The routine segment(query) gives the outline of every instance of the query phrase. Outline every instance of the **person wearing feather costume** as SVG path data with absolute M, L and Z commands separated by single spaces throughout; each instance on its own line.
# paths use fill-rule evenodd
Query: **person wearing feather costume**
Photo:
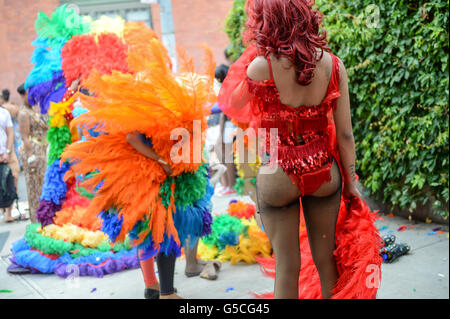
M 38 38 L 32 43 L 36 46 L 32 60 L 34 66 L 27 78 L 23 90 L 26 103 L 39 107 L 41 115 L 49 115 L 48 122 L 49 128 L 46 141 L 42 150 L 43 156 L 48 158 L 45 176 L 40 194 L 36 215 L 38 222 L 28 225 L 25 236 L 14 243 L 11 249 L 12 255 L 8 269 L 9 273 L 53 273 L 65 279 L 76 271 L 79 276 L 92 276 L 99 277 L 139 266 L 135 251 L 127 242 L 112 246 L 106 234 L 100 231 L 101 225 L 99 218 L 88 220 L 82 216 L 82 212 L 89 203 L 92 194 L 77 187 L 76 179 L 63 180 L 64 175 L 70 168 L 69 163 L 61 161 L 60 156 L 65 146 L 78 141 L 79 137 L 77 130 L 70 131 L 68 124 L 73 118 L 78 116 L 75 101 L 77 81 L 67 82 L 64 75 L 79 77 L 80 74 L 70 74 L 70 69 L 86 56 L 84 49 L 91 58 L 96 55 L 102 63 L 96 65 L 100 72 L 109 73 L 113 69 L 123 70 L 126 54 L 126 46 L 119 44 L 123 41 L 109 32 L 102 32 L 101 36 L 96 37 L 99 41 L 86 41 L 86 33 L 95 30 L 81 17 L 65 5 L 61 5 L 49 16 L 40 11 L 34 25 Z M 84 72 L 90 72 L 93 63 L 84 64 Z M 114 56 L 107 56 L 104 52 L 111 52 Z M 73 45 L 77 46 L 76 50 L 70 50 Z M 76 59 L 67 59 L 68 55 Z M 100 20 L 95 23 L 100 24 Z
M 274 258 L 260 258 L 259 262 L 266 273 L 275 279 L 274 294 L 264 294 L 259 297 L 293 298 L 375 298 L 381 276 L 381 259 L 378 252 L 382 242 L 375 224 L 376 214 L 372 213 L 356 187 L 355 152 L 350 113 L 347 77 L 343 63 L 329 51 L 325 37 L 320 30 L 320 13 L 314 10 L 310 1 L 302 0 L 250 0 L 246 6 L 248 18 L 244 38 L 248 46 L 239 59 L 232 65 L 219 93 L 219 107 L 229 116 L 237 121 L 249 123 L 252 128 L 261 129 L 260 137 L 266 137 L 266 142 L 260 145 L 265 159 L 259 169 L 257 177 L 257 199 L 263 225 L 274 250 Z
M 80 95 L 81 103 L 89 111 L 74 119 L 70 125 L 94 131 L 96 136 L 85 136 L 85 142 L 70 144 L 62 155 L 62 160 L 71 162 L 71 170 L 66 177 L 89 176 L 80 183 L 81 187 L 96 194 L 83 215 L 89 220 L 98 215 L 102 218 L 102 231 L 108 235 L 112 242 L 122 242 L 128 236 L 141 251 L 140 255 L 142 259 L 157 257 L 160 280 L 160 295 L 164 298 L 177 297 L 173 285 L 173 275 L 176 256 L 180 256 L 180 248 L 188 238 L 193 247 L 199 237 L 211 231 L 210 200 L 213 190 L 208 180 L 207 166 L 202 162 L 201 155 L 207 114 L 216 97 L 213 92 L 214 64 L 210 50 L 206 48 L 207 66 L 203 76 L 194 72 L 193 61 L 183 52 L 179 53 L 181 64 L 180 74 L 176 77 L 171 70 L 171 63 L 165 48 L 150 29 L 134 24 L 125 24 L 124 37 L 127 47 L 127 73 L 114 71 L 109 75 L 101 75 L 95 70 L 86 78 L 81 80 L 81 85 L 91 92 L 92 96 Z M 188 148 L 188 157 L 181 158 L 173 151 L 182 149 L 183 156 Z

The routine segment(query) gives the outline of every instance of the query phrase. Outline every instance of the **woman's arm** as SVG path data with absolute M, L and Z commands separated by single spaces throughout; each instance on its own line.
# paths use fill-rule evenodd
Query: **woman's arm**
M 152 147 L 145 144 L 140 140 L 140 133 L 138 132 L 135 132 L 127 134 L 126 139 L 128 143 L 132 146 L 139 152 L 145 156 L 155 161 L 159 162 L 166 173 L 168 175 L 172 174 L 172 170 L 169 164 L 163 160 L 159 154 Z
M 344 182 L 344 194 L 348 197 L 353 196 L 360 197 L 361 195 L 356 187 L 355 146 L 351 120 L 350 105 L 348 86 L 348 76 L 345 67 L 341 61 L 339 61 L 340 65 L 340 79 L 339 88 L 341 95 L 337 101 L 337 107 L 334 113 L 334 119 L 336 127 L 336 134 L 339 153 L 345 176 L 343 176 Z

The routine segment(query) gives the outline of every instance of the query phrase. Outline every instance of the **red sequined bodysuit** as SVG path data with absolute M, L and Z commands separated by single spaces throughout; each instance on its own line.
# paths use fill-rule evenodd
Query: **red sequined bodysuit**
M 339 83 L 339 66 L 336 55 L 332 55 L 333 69 L 326 95 L 322 102 L 318 105 L 312 106 L 300 106 L 295 108 L 281 103 L 278 90 L 275 85 L 270 58 L 267 58 L 271 79 L 263 82 L 254 81 L 247 77 L 248 88 L 261 113 L 261 121 L 259 126 L 266 129 L 267 150 L 270 150 L 270 128 L 276 128 L 278 132 L 278 164 L 298 187 L 303 195 L 308 195 L 313 193 L 321 186 L 323 182 L 331 180 L 330 171 L 333 159 L 328 147 L 328 119 L 327 114 L 336 104 L 336 98 L 340 95 L 338 91 Z
M 256 48 L 249 47 L 244 54 L 239 64 L 241 70 L 231 70 L 230 77 L 237 76 L 236 71 L 242 75 L 245 82 L 241 86 L 241 90 L 247 91 L 250 95 L 250 103 L 239 114 L 231 109 L 220 105 L 222 109 L 232 117 L 237 117 L 246 122 L 253 122 L 254 127 L 266 129 L 266 150 L 270 150 L 270 129 L 276 127 L 278 135 L 277 141 L 278 151 L 277 163 L 298 187 L 303 195 L 309 195 L 313 193 L 321 186 L 323 182 L 331 180 L 330 171 L 333 161 L 334 154 L 332 154 L 333 145 L 332 141 L 334 125 L 332 118 L 332 112 L 336 106 L 336 99 L 340 96 L 339 89 L 339 64 L 336 56 L 332 54 L 333 69 L 325 98 L 319 105 L 311 106 L 300 106 L 295 108 L 281 103 L 278 90 L 275 85 L 270 58 L 268 60 L 271 79 L 263 82 L 251 80 L 246 74 L 247 68 L 253 59 L 245 59 L 256 54 Z M 226 81 L 219 97 L 219 102 L 224 101 L 223 97 L 231 87 L 227 87 Z

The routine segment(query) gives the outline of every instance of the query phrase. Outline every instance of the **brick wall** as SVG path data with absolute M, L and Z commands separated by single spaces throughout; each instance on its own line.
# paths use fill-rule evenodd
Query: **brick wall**
M 228 39 L 224 31 L 224 23 L 228 13 L 231 9 L 233 4 L 233 0 L 172 0 L 172 8 L 176 41 L 177 47 L 182 46 L 194 59 L 196 66 L 200 66 L 203 53 L 202 49 L 197 44 L 204 43 L 210 47 L 213 51 L 217 66 L 225 61 L 223 51 L 229 43 Z
M 59 0 L 0 0 L 0 90 L 7 88 L 11 91 L 11 102 L 21 105 L 21 100 L 16 90 L 18 86 L 24 82 L 32 67 L 30 60 L 34 49 L 31 43 L 36 37 L 34 26 L 38 11 L 44 11 L 48 16 L 59 4 Z
M 0 90 L 7 88 L 11 91 L 11 102 L 20 104 L 21 100 L 15 89 L 24 82 L 32 67 L 30 60 L 34 49 L 31 43 L 36 37 L 34 23 L 38 12 L 42 11 L 49 15 L 60 5 L 60 0 L 0 0 Z M 173 19 L 177 46 L 181 46 L 186 49 L 189 54 L 193 56 L 196 66 L 200 66 L 203 55 L 202 49 L 197 45 L 204 42 L 213 50 L 215 59 L 218 65 L 224 62 L 223 50 L 228 44 L 228 40 L 224 31 L 224 22 L 228 12 L 232 7 L 233 0 L 172 0 Z M 161 35 L 159 11 L 159 5 L 152 5 L 151 9 L 153 18 L 155 31 Z

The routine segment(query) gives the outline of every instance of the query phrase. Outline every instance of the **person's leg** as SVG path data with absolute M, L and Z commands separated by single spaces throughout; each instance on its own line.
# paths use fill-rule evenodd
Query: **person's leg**
M 298 298 L 298 280 L 300 269 L 299 218 L 299 200 L 300 192 L 297 186 L 293 184 L 287 175 L 279 167 L 274 174 L 266 174 L 268 166 L 261 166 L 257 178 L 257 199 L 262 222 L 265 231 L 271 243 L 273 249 L 275 260 L 275 279 L 274 298 Z
M 226 156 L 225 157 L 225 165 L 227 169 L 225 173 L 227 176 L 227 184 L 226 186 L 232 190 L 235 184 L 236 174 L 236 167 L 234 161 L 233 147 L 233 143 L 231 139 L 231 142 L 225 143 L 224 150 Z
M 197 241 L 193 247 L 191 248 L 189 239 L 187 239 L 185 244 L 184 249 L 186 260 L 185 274 L 189 277 L 201 275 L 200 274 L 203 269 L 206 263 L 202 261 L 197 259 L 197 257 L 198 239 Z
M 175 268 L 176 256 L 173 254 L 167 256 L 162 252 L 156 256 L 156 260 L 158 268 L 158 272 L 160 285 L 160 299 L 168 299 L 179 298 L 174 287 L 174 276 Z
M 227 169 L 225 165 L 221 164 L 213 164 L 215 165 L 211 166 L 211 170 L 213 171 L 212 178 L 211 176 L 210 183 L 214 186 L 214 188 L 217 183 L 222 177 L 225 173 Z
M 325 183 L 312 196 L 302 196 L 302 202 L 303 208 L 310 246 L 313 259 L 319 273 L 323 298 L 330 298 L 332 295 L 332 291 L 337 281 L 338 273 L 333 253 L 335 248 L 335 234 L 336 224 L 339 212 L 341 195 L 341 178 L 338 166 L 334 163 L 331 171 L 332 179 L 329 183 Z
M 14 180 L 14 184 L 16 188 L 16 192 L 17 190 L 18 182 L 20 171 L 20 167 L 18 159 L 15 152 L 12 152 L 10 161 L 8 165 L 10 167 Z
M 219 145 L 215 146 L 214 152 L 216 153 L 219 163 L 226 166 L 225 159 L 225 146 L 222 142 L 219 147 Z M 222 189 L 225 189 L 227 185 L 227 174 L 222 174 L 220 177 L 220 183 L 222 187 Z
M 231 189 L 235 186 L 236 174 L 236 167 L 234 163 L 227 163 L 226 166 L 226 170 L 225 174 L 227 175 L 227 187 Z
M 10 222 L 14 221 L 14 217 L 13 219 L 11 212 L 12 214 L 12 209 L 13 205 L 12 205 L 4 210 L 6 211 L 4 215 L 5 216 L 4 221 L 6 222 Z
M 220 179 L 220 183 L 222 187 L 223 191 L 224 190 L 227 188 L 228 182 L 227 178 L 228 178 L 227 174 L 223 174 Z
M 155 260 L 154 257 L 142 260 L 142 250 L 138 250 L 138 255 L 140 266 L 143 276 L 145 285 L 144 294 L 145 299 L 159 299 L 159 284 L 155 274 L 154 263 Z
M 140 249 L 138 252 L 139 261 L 141 269 L 144 279 L 146 289 L 159 290 L 159 285 L 158 281 L 156 277 L 154 266 L 154 257 L 143 260 L 141 259 L 142 257 L 142 252 Z
M 9 160 L 8 166 L 10 169 L 14 180 L 14 184 L 17 192 L 18 180 L 20 172 L 20 169 L 17 157 L 16 158 L 15 152 L 12 152 L 10 158 L 10 162 Z M 14 221 L 14 219 L 12 216 L 12 211 L 14 203 L 11 206 L 5 209 L 6 213 L 5 214 L 5 221 L 8 222 Z

